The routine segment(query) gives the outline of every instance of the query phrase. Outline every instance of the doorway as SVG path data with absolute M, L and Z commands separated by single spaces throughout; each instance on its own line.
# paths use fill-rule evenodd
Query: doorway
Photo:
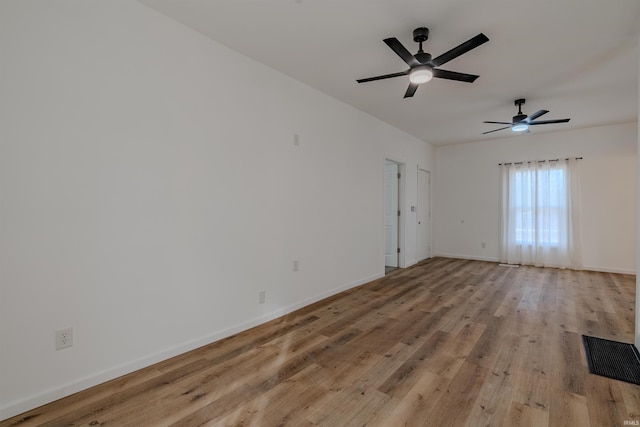
M 418 192 L 417 201 L 417 228 L 416 233 L 417 243 L 416 247 L 417 261 L 419 262 L 431 256 L 430 243 L 430 233 L 431 229 L 430 224 L 431 213 L 430 212 L 430 172 L 422 169 L 418 168 L 418 179 L 417 188 Z
M 384 167 L 384 250 L 385 275 L 401 266 L 400 253 L 400 232 L 401 226 L 400 219 L 401 213 L 400 206 L 402 165 L 396 162 L 386 159 Z

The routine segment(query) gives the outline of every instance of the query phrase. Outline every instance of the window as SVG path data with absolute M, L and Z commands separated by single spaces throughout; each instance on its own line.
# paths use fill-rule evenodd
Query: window
M 552 167 L 545 170 L 534 170 L 516 171 L 514 176 L 515 184 L 515 198 L 514 202 L 515 216 L 515 241 L 520 244 L 540 244 L 554 246 L 560 245 L 560 225 L 563 212 L 563 200 L 566 200 L 567 184 L 563 168 Z M 537 209 L 540 214 L 535 214 Z
M 544 266 L 579 268 L 581 264 L 579 245 L 578 188 L 579 180 L 577 160 L 565 160 L 511 164 L 502 165 L 502 262 L 514 264 L 530 264 Z

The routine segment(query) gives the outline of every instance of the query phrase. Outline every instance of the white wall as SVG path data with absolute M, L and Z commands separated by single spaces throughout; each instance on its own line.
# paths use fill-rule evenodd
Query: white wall
M 383 275 L 383 166 L 385 157 L 407 164 L 405 211 L 416 202 L 417 166 L 431 170 L 431 146 L 283 75 L 239 55 L 131 0 L 33 1 L 12 0 L 0 2 L 0 263 L 0 419 L 182 352 L 285 313 L 320 298 Z M 76 344 L 68 349 L 54 352 L 54 330 L 73 326 Z M 407 214 L 405 263 L 415 263 L 415 217 Z M 258 306 L 258 292 L 266 290 L 266 303 Z M 299 260 L 300 272 L 292 272 L 292 260 Z
M 499 261 L 499 211 L 499 162 L 552 159 L 562 157 L 582 157 L 581 217 L 583 261 L 585 268 L 604 271 L 636 273 L 636 215 L 637 123 L 622 124 L 570 131 L 536 134 L 535 129 L 529 134 L 509 138 L 436 148 L 434 242 L 436 255 Z M 486 249 L 481 248 L 481 242 L 486 243 Z

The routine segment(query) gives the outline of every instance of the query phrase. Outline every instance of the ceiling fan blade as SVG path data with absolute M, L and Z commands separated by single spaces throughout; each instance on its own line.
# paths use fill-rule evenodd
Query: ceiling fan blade
M 471 83 L 475 81 L 479 77 L 478 75 L 474 75 L 456 72 L 446 70 L 438 69 L 433 69 L 433 73 L 434 77 L 443 78 L 445 79 L 461 81 Z
M 533 114 L 528 116 L 524 121 L 530 124 L 531 122 L 532 121 L 541 116 L 549 112 L 548 110 L 540 110 Z
M 530 122 L 529 125 L 537 125 L 548 124 L 561 123 L 565 123 L 570 121 L 570 119 L 558 119 L 556 120 L 546 120 L 534 122 Z
M 486 134 L 502 130 L 510 128 L 512 126 L 509 126 L 505 127 L 489 131 L 485 132 L 482 133 L 485 134 Z
M 491 121 L 485 121 L 482 123 L 497 124 L 503 124 L 510 125 L 513 123 L 509 122 L 505 122 Z
M 419 61 L 401 44 L 397 38 L 388 38 L 383 40 L 401 59 L 411 67 L 415 66 L 420 65 Z
M 465 53 L 481 45 L 489 40 L 487 36 L 481 33 L 474 37 L 454 48 L 439 56 L 431 61 L 432 65 L 437 67 L 444 64 Z
M 409 74 L 410 69 L 406 71 L 384 75 L 373 77 L 362 79 L 358 79 L 357 82 L 360 83 L 368 82 L 373 81 L 390 78 L 402 76 Z
M 404 98 L 413 97 L 419 85 L 414 83 L 410 83 L 404 96 Z

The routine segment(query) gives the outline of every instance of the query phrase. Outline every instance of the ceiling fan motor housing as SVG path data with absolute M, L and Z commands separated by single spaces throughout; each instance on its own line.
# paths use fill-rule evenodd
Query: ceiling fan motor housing
M 520 114 L 513 116 L 513 122 L 514 124 L 519 122 L 522 121 L 528 117 L 526 114 Z
M 428 53 L 421 51 L 414 55 L 417 60 L 422 64 L 425 64 L 429 62 L 432 58 L 432 56 Z

